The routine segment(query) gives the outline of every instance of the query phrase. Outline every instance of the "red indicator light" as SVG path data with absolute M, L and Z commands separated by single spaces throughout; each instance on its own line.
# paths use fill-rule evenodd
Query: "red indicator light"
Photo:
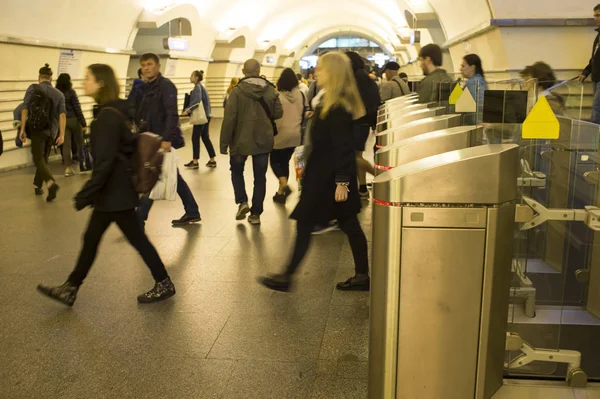
M 389 207 L 398 207 L 402 206 L 400 203 L 384 201 L 375 199 L 373 199 L 373 203 L 376 205 L 384 206 Z
M 393 169 L 392 167 L 381 165 L 375 164 L 374 167 L 375 169 L 387 171 Z
M 379 149 L 383 148 L 385 146 L 379 145 L 374 146 Z

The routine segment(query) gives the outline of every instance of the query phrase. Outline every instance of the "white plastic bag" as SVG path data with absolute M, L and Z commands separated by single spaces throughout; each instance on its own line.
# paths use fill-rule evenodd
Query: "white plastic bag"
M 176 150 L 172 148 L 171 151 L 165 153 L 160 177 L 150 194 L 150 199 L 155 200 L 165 200 L 174 201 L 177 196 L 177 163 L 179 159 Z

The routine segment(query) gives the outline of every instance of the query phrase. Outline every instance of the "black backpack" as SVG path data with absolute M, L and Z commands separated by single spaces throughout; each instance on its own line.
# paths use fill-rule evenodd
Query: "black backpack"
M 35 91 L 31 99 L 29 106 L 27 123 L 28 133 L 38 133 L 51 128 L 53 108 L 53 100 L 41 89 L 40 85 L 35 85 L 33 85 Z

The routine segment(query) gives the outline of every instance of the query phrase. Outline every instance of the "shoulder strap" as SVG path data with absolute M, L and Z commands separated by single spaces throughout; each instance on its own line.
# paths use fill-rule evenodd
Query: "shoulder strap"
M 267 116 L 272 122 L 272 113 L 263 97 L 261 97 L 258 101 L 264 110 L 267 115 Z
M 400 88 L 402 95 L 406 95 L 406 93 L 405 93 L 403 88 L 399 81 L 395 79 L 392 79 L 398 86 Z

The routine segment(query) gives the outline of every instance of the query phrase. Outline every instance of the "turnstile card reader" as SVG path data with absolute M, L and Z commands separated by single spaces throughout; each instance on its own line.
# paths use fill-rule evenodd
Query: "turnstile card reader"
M 426 133 L 402 140 L 397 141 L 386 147 L 379 149 L 375 155 L 375 176 L 381 174 L 400 165 L 435 155 L 441 154 L 447 152 L 475 146 L 482 144 L 483 136 L 483 127 L 473 126 L 462 126 Z
M 407 123 L 417 120 L 447 114 L 447 107 L 437 107 L 433 108 L 427 108 L 409 112 L 405 113 L 396 114 L 391 118 L 377 124 L 376 129 L 377 132 L 382 132 L 388 129 L 392 129 L 392 128 L 405 125 Z
M 373 230 L 373 255 L 371 285 L 369 368 L 369 399 L 489 399 L 502 386 L 512 257 L 519 154 L 518 145 L 500 144 L 474 147 L 445 153 L 405 164 L 377 176 L 374 181 Z
M 450 114 L 426 118 L 417 120 L 376 134 L 376 147 L 381 148 L 390 145 L 396 141 L 401 140 L 425 133 L 460 126 L 462 122 L 462 116 L 459 114 Z

